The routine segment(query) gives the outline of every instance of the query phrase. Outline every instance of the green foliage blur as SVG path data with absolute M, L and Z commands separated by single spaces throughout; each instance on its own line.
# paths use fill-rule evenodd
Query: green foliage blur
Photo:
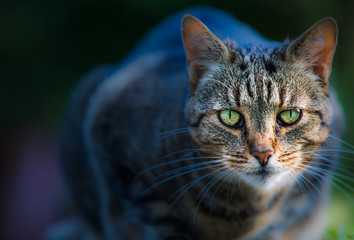
M 354 238 L 354 230 L 352 227 L 351 229 L 349 228 L 347 229 L 343 227 L 341 227 L 336 229 L 332 228 L 328 228 L 325 235 L 325 239 L 332 240 L 339 240 L 337 239 L 344 240 L 353 240 Z
M 3 107 L 1 120 L 2 134 L 9 135 L 16 131 L 27 126 L 38 125 L 58 129 L 66 104 L 73 89 L 83 74 L 99 64 L 106 63 L 116 63 L 125 56 L 148 30 L 165 17 L 177 11 L 200 4 L 212 6 L 227 10 L 239 19 L 255 28 L 266 37 L 275 40 L 281 41 L 288 37 L 295 38 L 318 20 L 327 16 L 332 16 L 337 20 L 339 27 L 339 41 L 333 64 L 331 80 L 345 111 L 347 126 L 345 140 L 354 145 L 354 94 L 354 1 L 342 0 L 303 0 L 295 1 L 273 0 L 235 1 L 220 0 L 216 1 L 208 0 L 203 1 L 191 0 L 166 1 L 158 0 L 87 0 L 37 1 L 17 0 L 13 1 L 0 1 L 0 77 L 1 81 L 0 94 L 0 101 Z M 341 225 L 354 226 L 353 203 L 339 190 L 334 190 L 330 221 L 335 230 Z M 354 159 L 343 162 L 354 167 Z M 353 192 L 344 187 L 343 189 L 354 197 Z M 352 187 L 352 180 L 347 183 Z

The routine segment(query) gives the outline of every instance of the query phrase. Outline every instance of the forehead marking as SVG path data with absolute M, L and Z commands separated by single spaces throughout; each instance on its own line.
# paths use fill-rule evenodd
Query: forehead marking
M 269 81 L 270 86 L 271 90 L 271 95 L 268 99 L 268 102 L 277 103 L 279 104 L 280 100 L 279 93 L 278 85 L 273 81 Z
M 258 96 L 256 88 L 255 80 L 255 76 L 253 72 L 250 72 L 247 79 L 242 79 L 242 81 L 240 84 L 240 104 L 250 104 L 250 102 Z

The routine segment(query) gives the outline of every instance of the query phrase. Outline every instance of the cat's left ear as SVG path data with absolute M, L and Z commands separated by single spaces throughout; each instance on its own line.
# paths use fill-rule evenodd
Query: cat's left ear
M 217 63 L 223 60 L 227 60 L 229 57 L 229 53 L 226 47 L 205 25 L 200 21 L 196 18 L 190 15 L 185 15 L 182 21 L 182 34 L 183 42 L 187 58 L 188 71 L 192 88 L 194 88 L 198 85 L 199 81 L 207 70 L 211 63 L 212 64 Z
M 315 75 L 315 77 L 321 79 L 324 85 L 327 85 L 329 76 L 331 71 L 332 60 L 335 50 L 337 42 L 337 26 L 336 22 L 333 18 L 329 17 L 318 21 L 304 33 L 299 37 L 293 41 L 290 45 L 287 50 L 287 56 L 288 60 L 296 62 L 296 65 L 304 67 L 306 71 L 310 71 L 310 73 Z

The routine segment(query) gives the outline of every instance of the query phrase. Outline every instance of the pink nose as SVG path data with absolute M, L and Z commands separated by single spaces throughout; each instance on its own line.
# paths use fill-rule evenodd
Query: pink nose
M 266 165 L 270 157 L 271 156 L 275 153 L 274 152 L 273 150 L 260 151 L 256 150 L 252 150 L 252 156 L 256 157 L 261 165 L 264 166 Z

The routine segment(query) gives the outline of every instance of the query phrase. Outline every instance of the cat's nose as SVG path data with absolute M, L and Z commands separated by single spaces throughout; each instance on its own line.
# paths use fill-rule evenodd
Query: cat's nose
M 261 151 L 257 149 L 252 149 L 251 153 L 252 155 L 253 156 L 258 159 L 259 163 L 264 167 L 268 162 L 269 158 L 274 154 L 274 152 L 273 150 L 269 150 Z

